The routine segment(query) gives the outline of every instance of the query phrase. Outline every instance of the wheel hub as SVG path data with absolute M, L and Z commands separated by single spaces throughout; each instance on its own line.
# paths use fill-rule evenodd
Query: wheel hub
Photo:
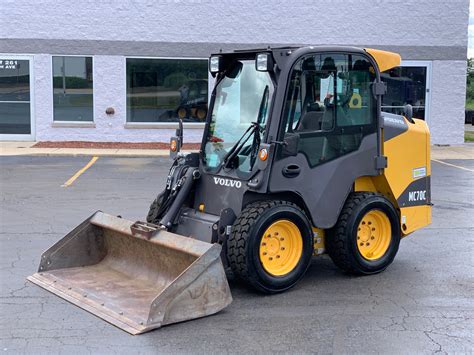
M 259 251 L 260 260 L 264 269 L 270 274 L 276 276 L 282 276 L 289 273 L 295 268 L 301 258 L 303 247 L 301 232 L 297 226 L 292 222 L 288 220 L 278 220 L 270 225 L 264 233 L 261 239 Z
M 357 246 L 360 253 L 366 260 L 376 260 L 384 256 L 389 247 L 391 239 L 391 227 L 390 222 L 386 214 L 379 210 L 371 210 L 364 215 L 357 228 Z

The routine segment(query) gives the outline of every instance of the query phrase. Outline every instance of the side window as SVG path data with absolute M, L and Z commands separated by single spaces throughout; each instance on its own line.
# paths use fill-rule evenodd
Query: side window
M 307 157 L 309 164 L 313 167 L 358 149 L 363 136 L 375 132 L 376 101 L 372 94 L 371 86 L 375 79 L 375 71 L 370 62 L 364 57 L 360 55 L 325 53 L 302 58 L 295 65 L 291 74 L 286 102 L 283 116 L 286 120 L 286 135 L 300 135 L 298 150 Z

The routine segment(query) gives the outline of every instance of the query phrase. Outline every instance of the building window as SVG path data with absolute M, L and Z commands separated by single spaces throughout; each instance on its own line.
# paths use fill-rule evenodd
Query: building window
M 54 121 L 93 121 L 93 82 L 92 57 L 60 56 L 53 56 L 53 90 L 54 112 Z
M 21 60 L 17 58 L 9 59 L 0 57 L 0 134 L 31 134 L 31 101 L 30 94 L 30 60 Z
M 381 74 L 382 79 L 387 85 L 387 93 L 383 96 L 382 103 L 382 111 L 398 114 L 403 114 L 404 105 L 409 104 L 413 106 L 413 118 L 425 119 L 427 84 L 427 66 L 408 66 L 406 67 L 397 67 Z
M 177 122 L 179 117 L 185 122 L 204 122 L 207 114 L 208 88 L 208 67 L 207 60 L 183 59 L 148 59 L 128 58 L 126 62 L 127 82 L 127 122 Z

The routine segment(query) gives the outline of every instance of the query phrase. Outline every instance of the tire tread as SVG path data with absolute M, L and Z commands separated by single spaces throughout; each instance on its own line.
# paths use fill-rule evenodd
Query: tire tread
M 250 282 L 250 278 L 247 265 L 246 247 L 248 239 L 250 236 L 251 227 L 262 213 L 267 209 L 278 206 L 291 206 L 300 209 L 297 205 L 291 202 L 280 200 L 265 200 L 251 203 L 244 208 L 239 216 L 233 224 L 232 231 L 227 242 L 227 254 L 230 265 L 235 275 L 247 282 Z
M 384 197 L 380 194 L 371 192 L 355 192 L 350 195 L 345 204 L 340 214 L 340 216 L 335 226 L 330 232 L 326 242 L 327 251 L 330 257 L 337 267 L 338 267 L 347 273 L 357 275 L 363 274 L 355 264 L 352 259 L 347 233 L 348 221 L 354 212 L 354 209 L 365 200 L 375 196 Z

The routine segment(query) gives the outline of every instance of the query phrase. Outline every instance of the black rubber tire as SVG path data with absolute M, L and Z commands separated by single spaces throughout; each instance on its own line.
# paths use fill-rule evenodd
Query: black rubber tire
M 382 195 L 369 192 L 357 192 L 351 194 L 348 198 L 342 210 L 338 221 L 334 228 L 329 230 L 326 240 L 326 246 L 328 254 L 336 265 L 346 273 L 357 275 L 365 275 L 378 273 L 384 270 L 393 262 L 394 258 L 398 251 L 401 233 L 398 214 L 390 201 Z M 383 256 L 376 260 L 366 260 L 360 253 L 357 246 L 357 229 L 362 218 L 367 212 L 374 209 L 379 210 L 386 214 L 390 222 L 392 235 L 389 247 Z
M 150 223 L 158 224 L 160 220 L 158 214 L 161 204 L 162 204 L 165 193 L 165 191 L 162 191 L 155 199 L 151 204 L 146 219 L 147 222 Z
M 310 264 L 313 251 L 313 235 L 310 223 L 304 212 L 295 204 L 284 201 L 275 200 L 271 201 L 260 201 L 249 204 L 244 208 L 232 227 L 232 231 L 227 242 L 227 255 L 231 269 L 237 277 L 260 292 L 271 294 L 285 291 L 294 286 L 303 276 Z M 295 268 L 287 274 L 282 276 L 275 276 L 266 272 L 259 259 L 259 249 L 262 235 L 271 223 L 279 219 L 287 219 L 293 222 L 300 230 L 303 240 L 303 249 L 301 258 Z

